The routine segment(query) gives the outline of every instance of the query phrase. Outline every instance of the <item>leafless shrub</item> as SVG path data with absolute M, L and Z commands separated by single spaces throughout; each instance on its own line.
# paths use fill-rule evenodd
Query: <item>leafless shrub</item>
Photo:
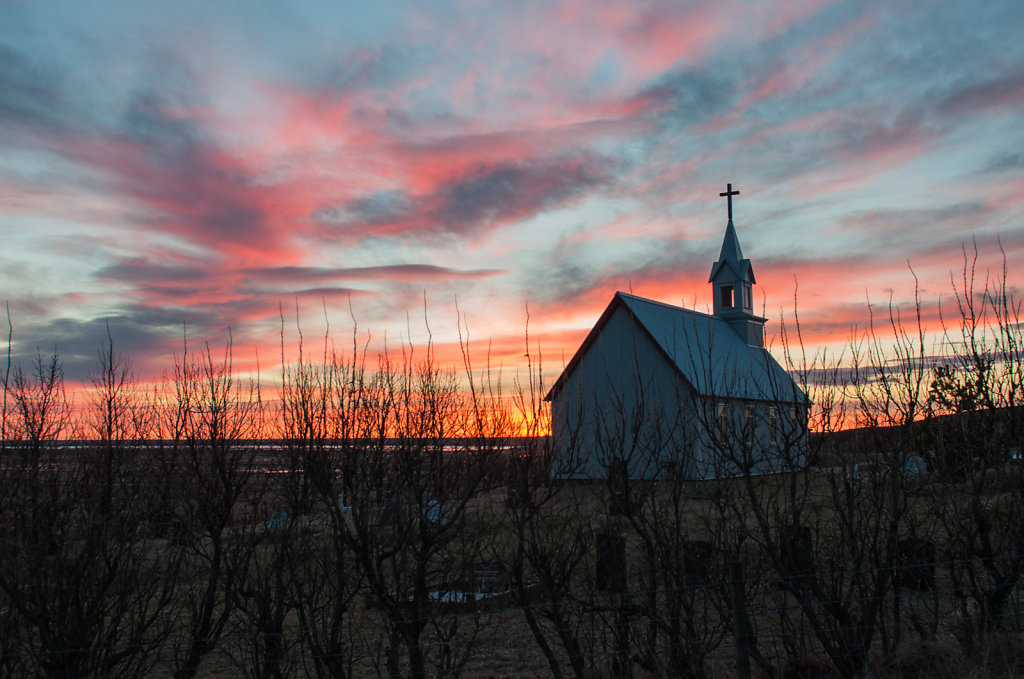
M 138 405 L 132 398 L 134 384 L 130 364 L 108 344 L 103 347 L 86 420 L 96 427 L 91 441 L 72 445 L 65 437 L 71 430 L 70 407 L 65 398 L 59 358 L 38 356 L 31 378 L 17 368 L 9 389 L 14 408 L 16 440 L 8 450 L 4 473 L 2 515 L 0 587 L 8 604 L 3 613 L 4 625 L 16 620 L 21 628 L 13 636 L 32 660 L 32 671 L 48 676 L 140 676 L 149 672 L 173 620 L 165 614 L 172 597 L 175 566 L 155 553 L 145 538 L 145 515 L 139 501 L 144 488 L 145 462 L 141 448 L 142 431 L 133 415 Z
M 961 618 L 958 634 L 967 651 L 972 654 L 980 638 L 1020 627 L 1007 613 L 1007 606 L 1024 570 L 1024 485 L 1004 483 L 1015 474 L 1024 434 L 1021 402 L 1024 395 L 1024 365 L 1020 351 L 1024 342 L 1020 322 L 1020 305 L 1008 286 L 1005 253 L 1000 277 L 977 282 L 977 249 L 970 256 L 965 248 L 961 279 L 952 281 L 956 302 L 953 322 L 945 324 L 944 338 L 950 350 L 946 365 L 936 368 L 930 385 L 927 441 L 933 465 L 946 481 L 936 495 L 939 523 L 948 548 L 948 566 Z
M 171 510 L 179 528 L 175 557 L 180 559 L 181 571 L 176 598 L 180 622 L 171 641 L 177 678 L 195 677 L 204 658 L 217 648 L 218 640 L 230 622 L 236 601 L 236 588 L 253 555 L 254 545 L 238 527 L 245 498 L 251 483 L 256 451 L 252 443 L 263 431 L 264 407 L 257 382 L 241 383 L 232 371 L 232 347 L 229 339 L 221 359 L 215 359 L 208 345 L 195 358 L 187 351 L 175 364 L 168 389 L 172 399 L 165 411 L 170 442 L 161 452 L 163 466 L 173 481 Z

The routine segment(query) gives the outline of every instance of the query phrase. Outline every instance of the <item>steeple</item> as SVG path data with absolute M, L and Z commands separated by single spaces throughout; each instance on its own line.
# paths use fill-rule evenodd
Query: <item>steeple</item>
M 753 311 L 753 300 L 752 287 L 756 282 L 750 260 L 744 259 L 732 216 L 732 196 L 739 195 L 739 191 L 732 191 L 732 185 L 728 184 L 727 192 L 719 195 L 728 198 L 728 221 L 719 258 L 713 265 L 709 279 L 713 292 L 713 303 L 714 315 L 729 323 L 732 328 L 749 345 L 763 347 L 763 327 L 766 319 L 755 315 Z
M 728 222 L 724 239 L 720 254 L 719 261 L 725 260 L 738 261 L 743 259 L 741 248 L 732 218 Z

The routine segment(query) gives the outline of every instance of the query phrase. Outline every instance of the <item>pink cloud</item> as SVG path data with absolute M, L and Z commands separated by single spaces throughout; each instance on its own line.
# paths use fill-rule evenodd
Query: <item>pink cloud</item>
M 54 140 L 63 155 L 103 173 L 112 189 L 119 195 L 133 200 L 146 209 L 144 216 L 146 227 L 160 233 L 177 236 L 208 249 L 215 256 L 255 263 L 264 262 L 299 261 L 304 253 L 292 239 L 292 232 L 282 225 L 302 226 L 304 215 L 295 211 L 284 187 L 259 184 L 233 156 L 212 146 L 194 144 L 181 148 L 162 149 L 124 138 L 71 136 Z

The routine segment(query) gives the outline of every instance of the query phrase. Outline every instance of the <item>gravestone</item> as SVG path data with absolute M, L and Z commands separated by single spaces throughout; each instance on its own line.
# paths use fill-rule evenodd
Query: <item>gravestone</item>
M 168 545 L 172 547 L 185 547 L 189 545 L 189 532 L 187 524 L 183 521 L 179 519 L 172 519 L 168 525 L 166 536 L 168 541 Z
M 915 455 L 907 457 L 904 463 L 903 470 L 904 476 L 908 478 L 917 478 L 925 476 L 928 471 L 927 464 L 923 457 Z
M 400 507 L 397 501 L 393 499 L 388 501 L 380 511 L 378 527 L 386 529 L 394 529 L 398 527 L 401 517 Z
M 496 561 L 486 561 L 475 564 L 474 573 L 474 589 L 477 594 L 491 594 L 505 591 L 508 587 L 508 576 L 506 570 L 500 562 Z
M 899 589 L 917 592 L 927 592 L 935 590 L 935 564 L 936 552 L 934 542 L 914 537 L 901 540 L 897 543 L 894 559 L 894 586 Z
M 169 539 L 177 521 L 177 519 L 171 510 L 162 509 L 154 512 L 148 521 L 150 535 L 155 538 L 165 538 Z
M 870 480 L 869 476 L 861 471 L 860 463 L 854 463 L 851 471 L 843 476 L 843 482 L 849 486 L 853 490 L 858 490 L 863 486 L 868 484 Z
M 804 525 L 784 525 L 779 528 L 779 538 L 780 560 L 784 577 L 805 578 L 813 576 L 814 568 L 812 535 L 810 526 Z
M 597 556 L 595 587 L 596 591 L 618 594 L 626 593 L 627 575 L 625 553 L 626 538 L 622 535 L 607 533 L 599 533 L 596 537 Z
M 713 546 L 709 541 L 696 540 L 684 542 L 683 564 L 686 584 L 693 585 L 706 583 L 711 575 L 712 566 Z
M 266 527 L 269 530 L 281 530 L 285 528 L 287 523 L 288 515 L 286 511 L 279 511 L 272 515 L 267 522 Z
M 521 494 L 517 485 L 511 485 L 507 487 L 506 494 L 506 505 L 509 509 L 516 510 L 520 509 L 523 506 Z
M 427 521 L 434 525 L 441 526 L 447 524 L 446 509 L 444 501 L 434 500 L 429 500 L 424 503 L 423 514 Z
M 722 491 L 720 487 L 716 486 L 706 486 L 698 491 L 694 497 L 699 500 L 719 501 L 722 497 Z

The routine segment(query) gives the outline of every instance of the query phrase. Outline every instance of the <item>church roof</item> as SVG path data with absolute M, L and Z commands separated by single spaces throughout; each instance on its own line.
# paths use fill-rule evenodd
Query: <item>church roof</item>
M 719 260 L 731 260 L 738 261 L 743 259 L 741 248 L 733 221 L 731 218 L 728 222 L 720 254 Z
M 714 316 L 623 293 L 618 292 L 544 399 L 551 401 L 563 387 L 617 308 L 623 307 L 634 319 L 638 328 L 647 335 L 692 390 L 704 397 L 796 403 L 806 403 L 806 396 L 766 349 L 747 345 L 725 321 Z
M 713 266 L 708 282 L 714 281 L 720 270 L 724 267 L 731 268 L 737 280 L 748 280 L 752 283 L 756 283 L 749 259 L 744 259 L 733 221 L 729 218 L 718 261 Z

